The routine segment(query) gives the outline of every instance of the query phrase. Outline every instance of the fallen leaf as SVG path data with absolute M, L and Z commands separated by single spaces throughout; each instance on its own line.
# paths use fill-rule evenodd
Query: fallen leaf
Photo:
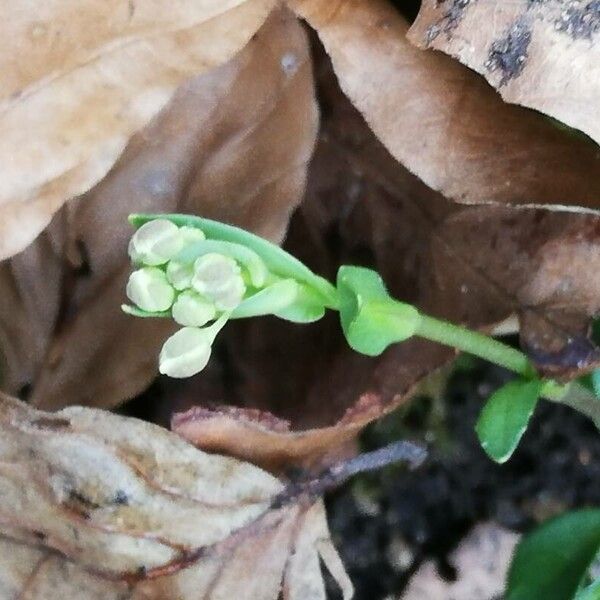
M 327 0 L 292 0 L 289 5 L 316 30 L 331 59 L 342 89 L 364 116 L 369 125 L 395 158 L 433 189 L 454 200 L 469 203 L 487 203 L 494 202 L 515 204 L 570 205 L 597 208 L 600 195 L 600 152 L 595 144 L 561 129 L 540 114 L 502 102 L 494 90 L 479 76 L 450 58 L 439 53 L 420 51 L 406 40 L 408 24 L 387 0 L 349 0 L 345 2 L 331 2 Z M 444 2 L 438 4 L 440 12 L 459 5 L 480 6 L 484 10 L 493 10 L 491 2 Z M 511 10 L 515 3 L 505 3 L 504 12 Z
M 5 599 L 22 598 L 28 600 L 68 600 L 81 599 L 84 592 L 86 600 L 128 600 L 132 597 L 127 583 L 111 581 L 95 576 L 51 551 L 23 543 L 9 537 L 0 536 L 0 592 Z
M 131 598 L 244 598 L 260 600 L 277 599 L 282 588 L 285 600 L 326 598 L 319 560 L 320 554 L 342 586 L 345 598 L 350 598 L 353 591 L 330 541 L 322 502 L 308 489 L 286 488 L 283 483 L 255 466 L 231 458 L 203 453 L 159 426 L 97 410 L 74 407 L 52 414 L 38 411 L 4 395 L 0 399 L 0 491 L 3 501 L 0 511 L 0 596 L 14 597 L 14 591 L 29 599 L 98 597 Z
M 484 76 L 499 92 L 505 101 L 533 108 L 555 117 L 565 123 L 586 133 L 600 144 L 600 120 L 595 106 L 600 90 L 600 6 L 595 2 L 565 2 L 558 0 L 539 2 L 526 0 L 446 3 L 426 0 L 422 5 L 418 16 L 409 33 L 409 39 L 418 46 L 434 48 L 452 56 Z
M 348 410 L 340 420 L 331 426 L 304 430 L 291 430 L 290 422 L 263 411 L 225 406 L 210 408 L 194 406 L 186 412 L 174 414 L 171 421 L 172 430 L 198 447 L 210 452 L 225 452 L 229 455 L 242 458 L 272 471 L 283 471 L 291 465 L 302 465 L 307 468 L 315 468 L 322 464 L 330 464 L 339 454 L 341 448 L 353 441 L 364 426 L 381 416 L 385 409 L 377 396 L 365 394 Z
M 246 48 L 231 61 L 181 87 L 170 105 L 146 129 L 135 135 L 108 176 L 87 194 L 66 206 L 37 240 L 21 254 L 0 265 L 0 347 L 4 354 L 3 389 L 26 396 L 36 405 L 55 408 L 69 404 L 112 406 L 140 392 L 156 376 L 158 349 L 173 327 L 169 322 L 134 319 L 120 312 L 129 265 L 126 249 L 131 232 L 126 216 L 132 212 L 190 212 L 238 224 L 274 240 L 281 240 L 291 211 L 301 199 L 317 126 L 317 114 L 306 35 L 289 11 L 275 11 Z
M 0 195 L 0 258 L 5 258 L 22 250 L 47 226 L 52 216 L 65 201 L 88 190 L 107 173 L 123 150 L 131 135 L 149 122 L 168 102 L 180 83 L 228 60 L 243 47 L 264 21 L 273 5 L 273 0 L 209 0 L 193 3 L 180 0 L 167 6 L 148 0 L 113 0 L 109 2 L 55 2 L 42 7 L 32 4 L 14 10 L 7 5 L 13 17 L 4 24 L 2 31 L 0 145 L 0 161 L 4 166 Z
M 598 253 L 600 222 L 598 216 L 528 208 L 512 209 L 500 207 L 472 207 L 455 214 L 444 223 L 444 239 L 434 241 L 437 254 L 431 276 L 437 285 L 431 287 L 431 305 L 454 307 L 445 309 L 446 314 L 453 312 L 460 314 L 463 321 L 471 310 L 480 324 L 503 311 L 507 316 L 510 307 L 520 315 L 522 345 L 542 373 L 551 377 L 572 378 L 594 367 L 598 361 L 598 350 L 589 339 L 591 318 L 600 310 L 595 292 L 596 283 L 595 271 L 600 265 Z M 467 272 L 450 268 L 456 261 L 461 259 L 469 265 Z M 460 244 L 455 250 L 448 245 L 447 239 L 461 239 Z M 565 249 L 557 253 L 557 246 Z

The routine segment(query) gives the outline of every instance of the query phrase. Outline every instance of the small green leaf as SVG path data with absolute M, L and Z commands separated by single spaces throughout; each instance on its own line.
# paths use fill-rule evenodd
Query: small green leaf
M 496 391 L 487 401 L 481 412 L 475 428 L 482 446 L 486 453 L 497 462 L 502 463 L 510 458 L 526 429 L 531 416 L 535 408 L 543 384 L 541 380 L 515 380 L 508 383 Z
M 277 246 L 258 236 L 237 227 L 192 215 L 174 214 L 134 214 L 129 217 L 130 223 L 137 228 L 149 221 L 156 219 L 167 219 L 179 226 L 195 227 L 201 229 L 209 239 L 235 243 L 246 247 L 257 253 L 267 266 L 270 272 L 275 274 L 282 278 L 292 278 L 313 288 L 321 297 L 321 303 L 330 308 L 337 308 L 337 295 L 335 287 L 325 279 L 315 274 L 300 261 Z
M 353 349 L 366 355 L 375 356 L 381 354 L 390 344 L 406 340 L 416 332 L 420 319 L 420 315 L 414 306 L 398 302 L 390 296 L 380 276 L 373 270 L 359 267 L 343 266 L 338 271 L 337 283 L 340 302 L 339 310 L 343 330 L 349 344 Z
M 600 546 L 600 509 L 585 509 L 572 512 L 549 521 L 523 539 L 518 546 L 509 571 L 507 587 L 506 600 L 572 600 L 577 591 L 579 584 L 597 553 Z

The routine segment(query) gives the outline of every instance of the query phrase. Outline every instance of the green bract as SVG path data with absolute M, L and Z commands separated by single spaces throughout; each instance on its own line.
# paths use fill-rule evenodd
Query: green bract
M 381 278 L 375 271 L 360 267 L 344 266 L 339 269 L 337 280 L 340 303 L 339 308 L 342 327 L 349 344 L 356 351 L 372 356 L 381 354 L 390 344 L 406 340 L 416 333 L 420 320 L 420 315 L 414 306 L 398 302 L 389 295 Z

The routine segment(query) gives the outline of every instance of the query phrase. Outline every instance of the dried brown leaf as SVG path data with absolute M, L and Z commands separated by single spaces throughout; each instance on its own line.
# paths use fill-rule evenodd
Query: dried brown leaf
M 387 0 L 352 0 L 332 2 L 328 0 L 294 0 L 289 3 L 317 32 L 332 60 L 340 85 L 393 156 L 433 189 L 454 200 L 470 203 L 562 204 L 598 208 L 600 195 L 600 153 L 596 144 L 566 132 L 535 112 L 504 103 L 490 86 L 479 76 L 448 57 L 438 53 L 419 51 L 406 38 L 408 24 Z M 468 10 L 481 6 L 483 10 L 492 10 L 490 2 L 472 2 Z M 439 11 L 447 10 L 457 2 L 439 3 Z M 503 3 L 503 11 L 512 10 L 513 3 Z
M 481 74 L 497 89 L 504 100 L 542 111 L 587 134 L 600 143 L 600 119 L 597 109 L 597 99 L 600 94 L 600 7 L 597 2 L 588 2 L 552 0 L 541 2 L 527 0 L 440 3 L 433 0 L 427 0 L 421 4 L 420 12 L 408 36 L 417 46 L 434 48 L 452 56 Z
M 291 13 L 281 10 L 274 13 L 249 44 L 235 59 L 181 87 L 171 104 L 153 123 L 134 137 L 109 175 L 90 192 L 65 208 L 41 236 L 22 253 L 0 266 L 0 348 L 5 355 L 4 388 L 11 392 L 29 392 L 32 403 L 48 408 L 75 403 L 109 407 L 140 392 L 156 374 L 157 351 L 173 326 L 167 322 L 134 319 L 120 312 L 129 267 L 126 248 L 131 231 L 126 219 L 129 212 L 188 212 L 232 222 L 277 241 L 282 237 L 290 212 L 302 198 L 308 160 L 313 148 L 318 120 L 306 35 Z
M 4 598 L 20 597 L 33 599 L 98 597 L 159 599 L 244 598 L 251 600 L 277 599 L 283 582 L 284 598 L 291 600 L 326 598 L 319 562 L 320 548 L 345 589 L 345 599 L 351 596 L 351 587 L 333 554 L 322 503 L 310 494 L 288 494 L 281 481 L 256 467 L 227 457 L 206 454 L 158 426 L 92 409 L 74 407 L 52 414 L 35 410 L 4 395 L 0 399 L 0 492 L 3 499 L 0 514 L 0 595 Z
M 365 394 L 355 403 L 339 421 L 330 426 L 299 431 L 290 429 L 290 422 L 282 420 L 267 412 L 223 406 L 211 409 L 196 405 L 184 413 L 177 413 L 173 416 L 171 426 L 174 431 L 198 447 L 211 452 L 224 452 L 229 455 L 245 459 L 273 471 L 283 470 L 290 465 L 314 467 L 321 463 L 330 464 L 345 445 L 353 440 L 365 425 L 382 416 L 385 409 L 377 396 Z
M 0 259 L 24 249 L 45 227 L 64 201 L 88 190 L 106 174 L 121 153 L 132 134 L 145 125 L 165 106 L 180 83 L 230 59 L 258 29 L 274 4 L 273 0 L 208 0 L 193 3 L 181 1 L 164 4 L 147 0 L 117 0 L 81 3 L 75 0 L 42 5 L 27 4 L 15 9 L 9 2 L 3 8 L 12 15 L 2 27 L 0 146 L 0 163 L 4 166 L 0 191 Z

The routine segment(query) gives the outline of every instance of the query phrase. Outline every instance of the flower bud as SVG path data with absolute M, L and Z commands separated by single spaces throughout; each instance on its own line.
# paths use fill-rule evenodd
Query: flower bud
M 172 308 L 172 314 L 173 318 L 178 324 L 189 327 L 201 327 L 216 317 L 216 310 L 214 304 L 201 297 L 200 295 L 193 291 L 189 290 L 184 292 L 179 295 Z
M 172 260 L 167 264 L 166 273 L 167 279 L 175 289 L 179 291 L 187 289 L 191 287 L 191 284 L 194 273 L 193 263 L 186 263 Z
M 179 227 L 180 235 L 182 238 L 185 245 L 191 244 L 202 241 L 206 239 L 204 232 L 200 229 L 195 227 L 185 226 Z
M 165 219 L 157 219 L 148 222 L 141 226 L 135 233 L 131 239 L 128 250 L 131 258 L 133 262 L 153 266 L 162 265 L 179 253 L 183 246 L 185 234 L 182 237 L 179 227 L 170 221 Z
M 160 353 L 159 360 L 159 372 L 174 378 L 182 378 L 189 377 L 201 371 L 208 363 L 211 353 L 211 345 L 214 339 L 214 335 L 210 330 L 211 328 L 203 329 L 192 327 L 184 327 L 166 340 Z
M 212 292 L 211 297 L 217 309 L 223 311 L 232 311 L 242 302 L 246 289 L 245 284 L 240 274 L 230 280 L 221 288 Z
M 194 264 L 194 275 L 192 281 L 192 287 L 201 294 L 214 302 L 218 310 L 232 311 L 242 301 L 246 288 L 241 273 L 241 269 L 235 260 L 217 253 L 208 253 L 198 258 Z
M 126 288 L 127 297 L 136 305 L 141 309 L 148 312 L 162 312 L 168 310 L 171 306 L 175 298 L 175 292 L 173 288 L 169 283 L 164 272 L 157 268 L 153 267 L 146 267 L 135 271 L 130 276 Z

